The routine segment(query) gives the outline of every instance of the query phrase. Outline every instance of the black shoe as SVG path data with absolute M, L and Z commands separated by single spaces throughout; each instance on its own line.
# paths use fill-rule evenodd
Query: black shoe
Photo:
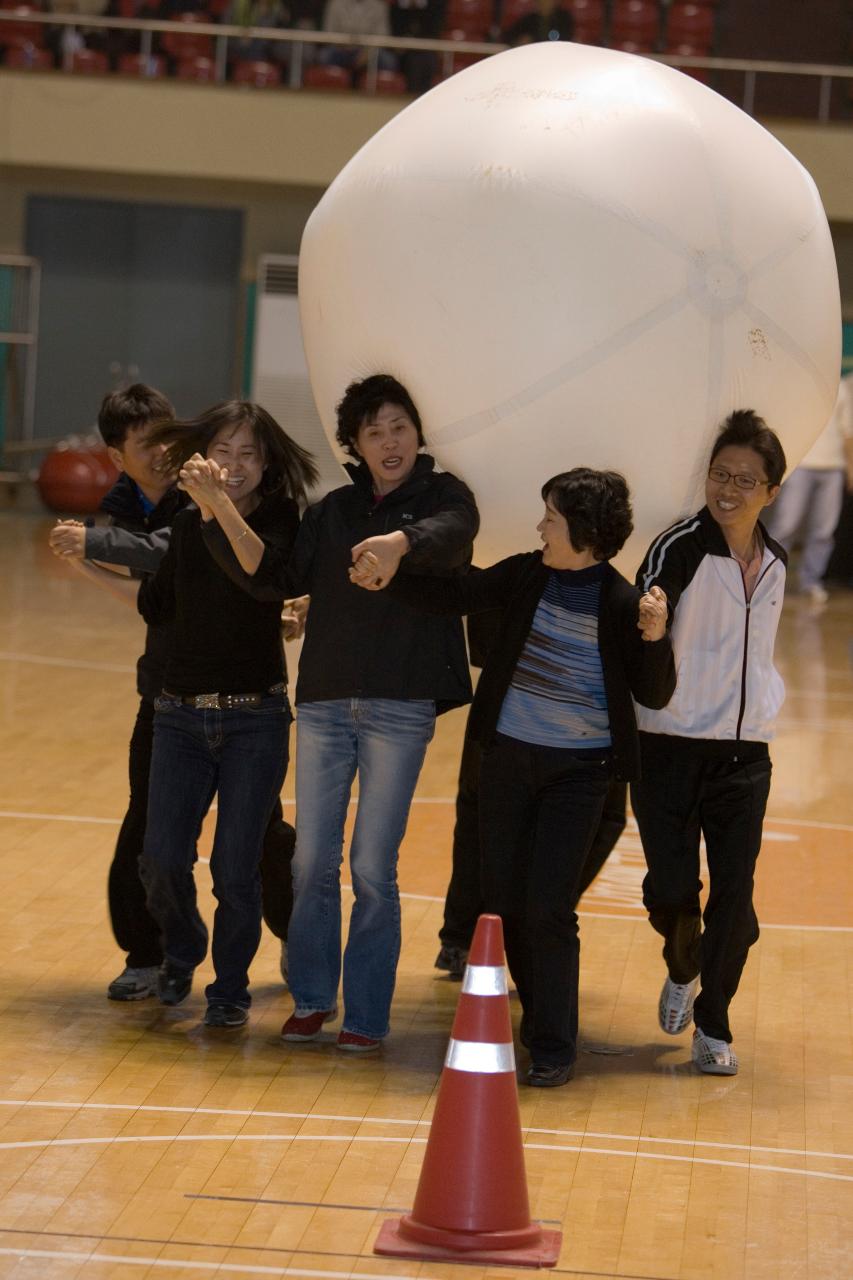
M 457 947 L 442 945 L 434 964 L 435 968 L 448 972 L 451 980 L 459 981 L 463 980 L 469 950 Z
M 215 1028 L 236 1028 L 246 1025 L 250 1013 L 246 1007 L 222 1002 L 210 1002 L 203 1018 L 204 1026 Z
M 533 1063 L 528 1070 L 527 1077 L 527 1085 L 534 1087 L 549 1088 L 563 1086 L 574 1078 L 574 1064 L 558 1064 L 554 1065 Z
M 160 1002 L 165 1005 L 174 1006 L 183 1002 L 190 993 L 193 979 L 193 970 L 176 966 L 167 961 L 160 968 L 157 979 L 157 992 Z

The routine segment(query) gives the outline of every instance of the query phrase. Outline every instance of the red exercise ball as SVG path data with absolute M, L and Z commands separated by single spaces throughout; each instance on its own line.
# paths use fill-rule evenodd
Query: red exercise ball
M 43 460 L 37 480 L 37 487 L 42 500 L 49 509 L 58 513 L 77 514 L 90 514 L 97 511 L 103 498 L 118 478 L 118 473 L 103 445 L 74 447 L 61 444 L 50 451 Z

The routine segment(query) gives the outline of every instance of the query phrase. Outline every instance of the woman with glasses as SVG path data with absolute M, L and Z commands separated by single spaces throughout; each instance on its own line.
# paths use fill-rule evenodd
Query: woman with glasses
M 658 587 L 668 600 L 678 678 L 675 694 L 661 711 L 638 706 L 642 759 L 641 781 L 632 784 L 632 800 L 648 867 L 642 892 L 652 925 L 665 938 L 663 954 L 669 971 L 658 1003 L 661 1030 L 675 1036 L 694 1021 L 692 1059 L 702 1072 L 724 1075 L 737 1073 L 728 1014 L 750 947 L 760 935 L 753 905 L 753 877 L 771 779 L 768 745 L 784 695 L 784 685 L 773 664 L 773 648 L 784 595 L 786 553 L 762 528 L 758 518 L 778 493 L 787 462 L 779 439 L 752 410 L 739 410 L 727 417 L 713 445 L 705 488 L 706 506 L 668 529 L 653 542 L 638 573 L 637 584 L 644 593 Z M 700 913 L 699 836 L 705 838 L 710 884 L 704 918 Z

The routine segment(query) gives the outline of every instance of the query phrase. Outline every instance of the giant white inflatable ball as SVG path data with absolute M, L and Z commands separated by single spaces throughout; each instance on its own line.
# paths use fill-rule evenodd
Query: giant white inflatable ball
M 636 56 L 566 42 L 511 49 L 457 74 L 406 108 L 364 146 L 329 187 L 306 227 L 300 257 L 300 301 L 305 347 L 315 398 L 326 432 L 334 438 L 335 405 L 350 380 L 385 370 L 407 384 L 421 412 L 431 450 L 442 467 L 466 479 L 478 498 L 482 520 L 478 563 L 537 545 L 541 484 L 553 474 L 579 465 L 622 470 L 633 490 L 636 532 L 619 562 L 629 572 L 657 531 L 700 504 L 709 448 L 720 420 L 735 408 L 754 408 L 779 432 L 792 466 L 805 453 L 833 411 L 840 369 L 840 306 L 833 246 L 815 183 L 796 159 L 758 123 L 688 75 Z

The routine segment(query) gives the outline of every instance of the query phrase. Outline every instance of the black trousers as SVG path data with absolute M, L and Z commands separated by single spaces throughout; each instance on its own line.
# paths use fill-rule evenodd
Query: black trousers
M 683 984 L 701 974 L 701 990 L 694 1007 L 694 1022 L 708 1035 L 731 1043 L 728 1009 L 738 987 L 749 949 L 760 935 L 753 903 L 754 868 L 760 848 L 772 770 L 766 743 L 700 740 L 642 733 L 642 782 L 632 784 L 632 804 L 638 824 L 648 868 L 642 894 L 653 927 L 664 937 L 663 953 L 671 980 Z M 704 836 L 710 883 L 704 918 L 700 909 L 700 836 Z
M 452 872 L 446 895 L 443 926 L 438 934 L 443 945 L 468 950 L 477 920 L 483 909 L 480 845 L 479 792 L 481 754 L 479 744 L 466 736 L 460 764 L 452 852 Z M 577 895 L 578 899 L 594 881 L 616 844 L 626 825 L 627 783 L 613 779 L 609 785 L 601 818 L 582 872 Z
M 536 1064 L 567 1064 L 575 1061 L 578 1023 L 579 934 L 575 908 L 583 871 L 601 817 L 612 770 L 610 752 L 580 752 L 527 744 L 500 734 L 484 753 L 480 775 L 480 799 L 484 908 L 502 916 L 508 966 L 523 1006 L 523 1037 Z
M 140 702 L 129 748 L 129 775 L 130 795 L 128 809 L 121 826 L 108 876 L 108 901 L 112 928 L 119 947 L 127 953 L 127 966 L 135 968 L 156 967 L 163 961 L 163 953 L 159 927 L 147 909 L 145 891 L 139 873 L 139 859 L 142 854 L 146 820 L 153 735 L 154 703 L 143 697 Z M 261 865 L 264 921 L 278 938 L 286 940 L 292 905 L 291 863 L 295 846 L 295 829 L 283 819 L 281 803 L 277 800 L 265 835 Z

